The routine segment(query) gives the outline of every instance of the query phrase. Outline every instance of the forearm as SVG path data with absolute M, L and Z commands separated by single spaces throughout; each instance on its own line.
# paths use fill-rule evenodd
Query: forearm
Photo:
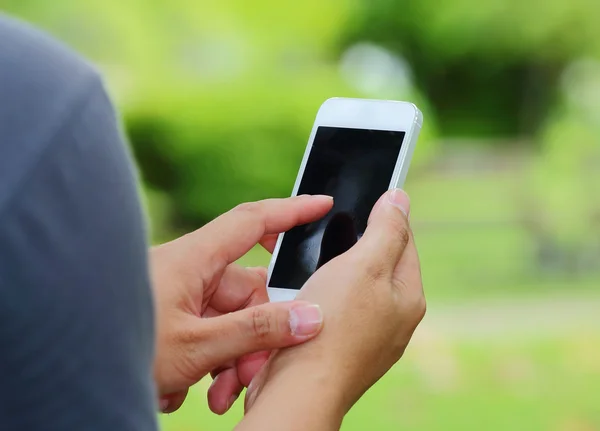
M 268 430 L 276 430 L 303 431 L 308 429 L 316 431 L 332 431 L 340 429 L 342 421 L 347 409 L 343 394 L 338 385 L 334 384 L 335 379 L 330 375 L 319 375 L 315 373 L 314 368 L 304 367 L 295 367 L 282 370 L 272 370 L 250 410 L 236 429 L 237 431 Z

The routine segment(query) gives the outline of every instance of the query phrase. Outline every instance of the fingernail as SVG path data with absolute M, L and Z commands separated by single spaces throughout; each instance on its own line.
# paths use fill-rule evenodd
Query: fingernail
M 325 195 L 314 195 L 314 197 L 326 199 L 331 200 L 333 200 L 333 196 Z
M 159 402 L 159 408 L 161 412 L 165 412 L 169 405 L 169 400 L 167 399 L 160 399 Z
M 253 404 L 255 400 L 257 395 L 257 391 L 255 389 L 254 391 L 254 386 L 252 382 L 251 382 L 246 392 L 246 396 L 244 404 L 244 409 L 247 413 L 247 411 Z
M 290 310 L 290 317 L 289 322 L 292 335 L 297 336 L 309 336 L 318 332 L 321 327 L 323 322 L 323 318 L 321 310 L 319 306 L 315 304 L 298 306 Z
M 255 385 L 255 378 L 253 378 L 250 382 L 247 388 L 247 394 L 251 394 L 254 389 Z
M 393 189 L 388 195 L 388 201 L 393 205 L 398 208 L 408 217 L 410 213 L 410 200 L 407 194 L 401 189 Z
M 238 398 L 239 396 L 239 394 L 234 394 L 229 398 L 226 410 L 229 410 L 233 405 Z

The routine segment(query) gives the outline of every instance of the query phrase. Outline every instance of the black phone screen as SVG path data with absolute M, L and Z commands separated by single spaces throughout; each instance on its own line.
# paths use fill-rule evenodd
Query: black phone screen
M 388 189 L 405 135 L 405 132 L 329 127 L 318 127 L 299 187 L 297 194 L 322 194 L 331 196 L 335 199 L 333 208 L 322 220 L 293 228 L 284 235 L 269 283 L 270 287 L 293 289 L 299 290 L 312 274 L 321 266 L 349 249 L 358 241 L 366 229 L 368 217 L 374 205 L 382 194 Z

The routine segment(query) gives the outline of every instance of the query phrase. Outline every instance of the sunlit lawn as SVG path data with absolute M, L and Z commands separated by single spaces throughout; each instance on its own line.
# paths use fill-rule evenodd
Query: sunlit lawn
M 482 342 L 454 340 L 433 340 L 417 342 L 402 361 L 366 395 L 346 418 L 343 430 L 523 430 L 590 431 L 600 429 L 600 334 L 582 333 L 573 337 L 557 338 L 542 336 L 538 339 L 524 339 L 516 341 L 510 337 Z M 241 416 L 240 406 L 223 418 L 212 415 L 206 405 L 205 395 L 207 381 L 197 387 L 181 411 L 164 418 L 162 422 L 167 431 L 216 430 L 230 430 Z M 291 388 L 291 402 L 296 388 Z

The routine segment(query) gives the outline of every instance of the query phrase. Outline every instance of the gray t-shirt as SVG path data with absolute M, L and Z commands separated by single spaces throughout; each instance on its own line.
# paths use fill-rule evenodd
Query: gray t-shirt
M 152 362 L 154 345 L 153 310 L 148 267 L 146 229 L 137 190 L 137 179 L 114 112 L 98 75 L 92 67 L 42 33 L 0 14 L 0 430 L 136 430 L 151 431 L 156 429 L 156 397 L 152 377 Z

